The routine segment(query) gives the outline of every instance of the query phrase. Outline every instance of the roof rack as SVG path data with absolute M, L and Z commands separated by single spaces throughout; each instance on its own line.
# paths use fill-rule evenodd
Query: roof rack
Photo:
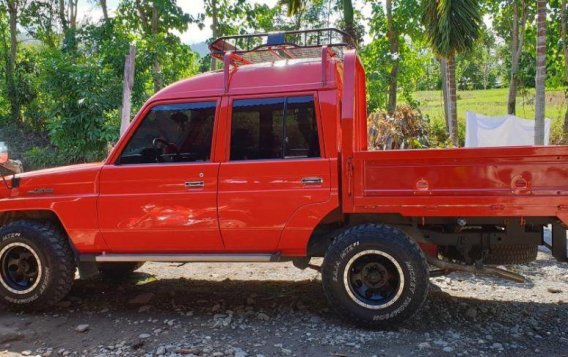
M 322 47 L 326 47 L 333 52 L 335 56 L 342 57 L 344 49 L 354 48 L 354 41 L 348 33 L 335 28 L 324 28 L 322 29 L 304 30 L 229 36 L 221 37 L 212 42 L 209 46 L 213 58 L 224 61 L 226 53 L 231 55 L 231 65 L 236 66 L 247 64 L 278 61 L 287 59 L 308 58 L 320 58 Z

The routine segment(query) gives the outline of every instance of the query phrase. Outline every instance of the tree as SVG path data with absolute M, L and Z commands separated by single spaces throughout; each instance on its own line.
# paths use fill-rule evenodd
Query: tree
M 513 16 L 511 44 L 511 70 L 507 109 L 508 114 L 514 115 L 516 112 L 516 103 L 517 89 L 519 82 L 518 74 L 520 61 L 523 48 L 527 21 L 529 12 L 528 2 L 525 0 L 513 0 Z
M 54 0 L 33 0 L 20 17 L 20 24 L 22 28 L 24 28 L 28 36 L 35 39 L 52 48 L 58 46 L 60 41 L 60 34 L 58 33 L 59 21 L 58 6 L 55 6 Z
M 537 26 L 536 65 L 535 92 L 535 145 L 544 145 L 545 98 L 546 65 L 546 12 L 547 0 L 537 0 Z
M 5 79 L 10 107 L 11 119 L 15 122 L 20 119 L 20 104 L 16 81 L 16 66 L 18 41 L 17 38 L 18 31 L 17 27 L 18 23 L 18 18 L 27 5 L 27 0 L 2 0 L 1 4 L 8 13 L 9 25 L 10 43 L 7 58 L 5 58 Z
M 337 0 L 340 8 L 341 8 L 343 13 L 343 17 L 342 17 L 344 29 L 350 36 L 353 41 L 357 42 L 358 37 L 357 31 L 354 20 L 355 14 L 352 0 Z M 315 0 L 281 0 L 280 3 L 286 5 L 288 9 L 288 16 L 292 16 L 300 12 L 309 2 Z
M 354 10 L 352 0 L 342 0 L 343 15 L 343 19 L 345 27 L 345 31 L 349 34 L 354 41 L 357 41 L 358 36 L 357 35 L 354 22 Z
M 368 44 L 361 45 L 359 52 L 366 69 L 368 94 L 368 109 L 372 111 L 378 108 L 384 109 L 392 113 L 396 107 L 398 96 L 402 95 L 407 103 L 413 105 L 412 95 L 418 88 L 418 83 L 426 74 L 424 63 L 431 60 L 431 51 L 423 51 L 423 37 L 420 30 L 419 2 L 411 0 L 399 1 L 394 0 L 389 4 L 375 2 L 371 6 L 371 15 L 369 19 L 369 32 L 371 40 Z
M 100 0 L 100 6 L 102 10 L 103 14 L 103 17 L 105 21 L 108 21 L 109 17 L 108 12 L 107 0 Z
M 447 106 L 450 138 L 454 146 L 458 146 L 456 86 L 456 75 L 455 59 L 457 54 L 471 49 L 479 35 L 482 21 L 480 11 L 479 2 L 475 0 L 466 1 L 458 0 L 424 0 L 422 18 L 425 28 L 426 36 L 435 54 L 447 60 L 447 75 L 446 79 L 448 92 L 445 99 Z
M 421 35 L 419 29 L 419 15 L 418 17 L 419 10 L 417 1 L 411 0 L 400 1 L 386 0 L 385 4 L 386 26 L 386 35 L 389 42 L 389 50 L 391 61 L 391 67 L 389 75 L 388 104 L 387 110 L 392 113 L 396 109 L 397 103 L 398 79 L 402 54 L 400 53 L 405 49 L 401 49 L 401 37 L 405 37 L 415 40 L 420 39 Z
M 167 60 L 166 56 L 168 55 L 165 49 L 179 43 L 179 38 L 170 32 L 174 31 L 185 32 L 191 19 L 177 4 L 175 0 L 123 0 L 120 4 L 118 10 L 119 17 L 127 22 L 129 27 L 132 32 L 140 34 L 143 41 L 148 42 L 147 51 L 146 56 L 150 57 L 152 65 L 153 88 L 155 92 L 159 91 L 165 84 L 162 62 Z
M 59 0 L 59 16 L 61 24 L 63 29 L 64 37 L 64 49 L 68 51 L 75 51 L 77 47 L 76 37 L 77 27 L 78 4 L 78 0 Z
M 392 7 L 392 0 L 386 0 L 387 33 L 387 37 L 389 41 L 389 46 L 391 58 L 393 62 L 389 78 L 389 91 L 388 112 L 392 113 L 396 109 L 397 97 L 397 79 L 399 64 L 399 38 L 398 33 L 395 29 Z
M 561 37 L 563 53 L 564 61 L 565 77 L 565 81 L 568 86 L 568 29 L 567 31 L 568 23 L 568 13 L 567 0 L 562 0 L 560 12 L 561 24 Z M 568 109 L 567 107 L 564 119 L 564 135 L 568 137 Z

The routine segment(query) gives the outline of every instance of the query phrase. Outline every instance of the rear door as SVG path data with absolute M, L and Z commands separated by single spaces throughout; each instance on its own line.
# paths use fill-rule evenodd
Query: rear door
M 168 252 L 175 253 L 221 251 L 223 246 L 218 225 L 217 204 L 217 184 L 219 164 L 211 161 L 217 103 L 217 99 L 164 103 L 152 107 L 146 114 L 114 164 L 104 165 L 100 177 L 99 220 L 104 239 L 113 252 Z
M 227 160 L 221 164 L 219 174 L 219 215 L 221 232 L 226 249 L 230 251 L 264 252 L 275 251 L 286 224 L 295 211 L 306 205 L 328 201 L 330 194 L 330 161 L 321 157 L 324 148 L 320 145 L 321 129 L 318 123 L 315 93 L 306 93 L 305 95 L 270 97 L 233 97 L 230 101 L 228 132 L 229 140 Z

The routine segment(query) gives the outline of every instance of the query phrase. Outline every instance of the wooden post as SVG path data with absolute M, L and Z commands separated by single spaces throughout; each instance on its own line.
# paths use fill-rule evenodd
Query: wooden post
M 130 123 L 131 113 L 131 102 L 132 90 L 134 82 L 136 47 L 132 45 L 130 47 L 129 54 L 126 56 L 124 69 L 123 90 L 123 98 L 121 112 L 121 120 L 120 135 L 122 136 L 128 127 Z

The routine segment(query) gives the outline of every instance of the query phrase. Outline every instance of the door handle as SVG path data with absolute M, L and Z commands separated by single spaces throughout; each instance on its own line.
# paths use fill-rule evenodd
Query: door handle
M 187 181 L 189 182 L 185 182 L 185 187 L 188 188 L 203 188 L 204 186 L 204 181 Z
M 306 178 L 302 178 L 301 183 L 304 185 L 318 185 L 323 183 L 323 178 L 319 177 L 304 177 Z

